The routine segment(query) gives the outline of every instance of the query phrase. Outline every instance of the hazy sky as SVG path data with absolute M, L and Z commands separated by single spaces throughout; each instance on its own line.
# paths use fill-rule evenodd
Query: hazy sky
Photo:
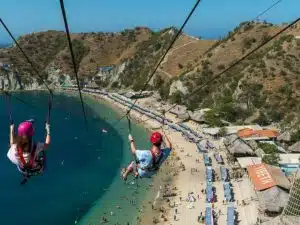
M 146 26 L 152 28 L 163 28 L 169 26 L 180 26 L 196 1 L 194 0 L 65 0 L 65 4 L 71 32 L 106 31 L 117 31 L 127 28 L 131 28 L 135 26 Z M 191 35 L 198 36 L 202 36 L 206 38 L 215 38 L 225 35 L 228 31 L 237 26 L 240 22 L 253 19 L 277 0 L 202 0 L 192 18 L 185 28 L 185 32 Z M 0 16 L 11 30 L 14 35 L 16 36 L 35 31 L 39 31 L 51 29 L 63 30 L 63 22 L 60 9 L 59 0 L 0 0 Z M 262 17 L 261 19 L 274 23 L 289 22 L 300 16 L 300 0 L 283 0 L 279 4 Z M 0 31 L 0 43 L 11 42 L 3 27 Z

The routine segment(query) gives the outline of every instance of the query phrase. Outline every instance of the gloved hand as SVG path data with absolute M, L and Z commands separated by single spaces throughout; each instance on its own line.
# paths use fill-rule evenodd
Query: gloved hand
M 129 134 L 128 138 L 130 142 L 134 141 L 134 140 L 131 134 Z
M 50 124 L 46 123 L 45 126 L 45 128 L 47 135 L 50 135 Z

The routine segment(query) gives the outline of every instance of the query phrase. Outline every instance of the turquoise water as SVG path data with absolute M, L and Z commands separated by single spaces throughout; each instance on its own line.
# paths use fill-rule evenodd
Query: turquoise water
M 57 224 L 66 225 L 73 224 L 77 220 L 81 224 L 100 224 L 102 215 L 109 220 L 108 224 L 118 224 L 135 223 L 139 208 L 147 190 L 147 181 L 139 181 L 138 185 L 130 181 L 125 185 L 119 178 L 120 168 L 131 159 L 127 139 L 128 133 L 126 120 L 119 123 L 116 129 L 111 126 L 120 115 L 105 104 L 96 102 L 94 99 L 85 97 L 85 101 L 88 105 L 87 109 L 89 132 L 85 131 L 84 122 L 81 112 L 80 103 L 77 97 L 56 94 L 54 98 L 51 126 L 52 143 L 47 156 L 48 161 L 46 172 L 41 176 L 32 178 L 25 186 L 20 186 L 21 177 L 14 166 L 8 160 L 6 156 L 8 145 L 8 125 L 6 104 L 2 95 L 0 101 L 0 117 L 1 121 L 0 142 L 1 151 L 0 166 L 1 193 L 0 194 L 1 210 L 0 224 L 18 225 L 37 224 L 50 225 Z M 47 93 L 36 93 L 26 93 L 18 94 L 19 97 L 38 107 L 33 109 L 13 100 L 12 108 L 14 120 L 18 123 L 27 118 L 36 118 L 36 140 L 44 140 L 44 123 L 47 107 Z M 133 134 L 139 147 L 144 149 L 148 147 L 148 133 L 141 127 L 133 126 Z M 109 131 L 106 135 L 101 132 L 102 127 Z

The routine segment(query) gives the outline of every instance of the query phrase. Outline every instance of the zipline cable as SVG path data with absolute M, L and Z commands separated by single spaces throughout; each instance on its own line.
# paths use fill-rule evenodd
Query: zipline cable
M 49 97 L 48 104 L 51 105 L 52 105 L 53 97 L 53 92 L 49 87 L 42 76 L 40 74 L 33 63 L 22 48 L 17 41 L 10 31 L 7 26 L 1 18 L 0 17 L 0 22 L 7 32 L 16 45 L 23 55 L 32 68 L 35 73 L 41 80 L 49 92 Z M 49 113 L 49 121 L 50 119 L 50 111 Z M 51 107 L 49 107 L 49 110 L 51 110 Z
M 82 110 L 84 117 L 86 129 L 88 132 L 88 124 L 85 109 L 83 100 L 81 90 L 78 76 L 78 72 L 75 60 L 74 51 L 73 53 L 73 48 L 70 35 L 68 23 L 65 9 L 64 2 L 63 0 L 60 0 L 60 4 L 63 17 L 64 23 L 65 28 L 67 36 L 69 47 L 70 52 L 73 65 L 74 72 L 76 79 L 79 94 L 82 108 Z
M 279 0 L 277 1 L 270 6 L 265 10 L 253 19 L 255 22 L 255 20 L 259 20 L 259 16 L 260 17 L 266 13 L 274 7 L 281 2 L 283 1 L 281 0 Z
M 27 61 L 31 66 L 36 75 L 39 77 L 44 84 L 45 86 L 48 90 L 51 96 L 53 95 L 53 92 L 49 87 L 42 76 L 41 76 L 31 60 L 29 58 L 17 41 L 2 19 L 0 17 L 0 22 L 7 32 L 16 45 L 23 55 Z
M 266 13 L 282 1 L 283 0 L 278 0 L 278 1 L 274 3 L 261 13 L 253 19 L 256 20 L 261 16 Z M 162 59 L 158 64 L 154 72 L 150 78 L 146 83 L 146 87 L 154 75 L 159 66 L 168 52 L 171 48 L 174 43 L 172 44 L 171 42 L 170 49 L 169 47 Z M 115 124 L 115 125 L 121 120 L 126 117 L 126 115 L 127 113 L 128 115 L 136 103 L 137 102 L 137 98 L 129 109 L 125 115 L 125 116 L 121 117 Z M 198 5 L 200 1 L 196 3 L 196 4 L 187 18 L 185 22 L 185 25 L 184 23 L 181 30 L 182 32 L 183 28 L 188 21 L 189 17 L 193 14 L 193 12 L 196 8 Z M 223 40 L 218 44 L 214 46 L 213 46 L 206 51 L 202 54 L 203 56 L 217 47 L 222 43 L 225 41 Z M 140 94 L 141 94 L 143 90 L 143 88 L 141 92 L 140 90 Z M 176 33 L 179 34 L 180 34 L 180 32 Z M 230 38 L 233 34 L 232 35 L 228 37 Z M 177 37 L 178 36 L 174 37 L 177 38 Z
M 140 96 L 142 93 L 147 87 L 149 83 L 157 71 L 160 65 L 163 61 L 169 51 L 173 46 L 177 39 L 180 35 L 196 9 L 199 4 L 201 0 L 197 0 L 192 9 L 189 13 L 184 22 L 172 40 L 170 44 L 165 52 L 156 65 L 153 71 L 146 82 L 143 87 L 139 93 Z M 138 99 L 136 99 L 133 104 L 129 109 L 124 116 L 119 119 L 116 124 L 130 114 L 130 112 L 136 103 Z
M 224 40 L 218 41 L 220 42 L 216 45 L 211 46 L 211 47 L 202 54 L 202 56 L 204 56 L 208 53 L 215 49 L 223 43 L 228 39 L 232 38 L 233 37 L 235 33 L 233 31 L 228 37 L 223 39 Z M 281 0 L 279 0 L 277 1 L 271 5 L 266 9 L 262 12 L 257 15 L 254 19 L 251 20 L 254 21 L 255 21 L 259 19 L 259 17 L 260 17 L 269 11 L 274 7 L 281 2 L 283 1 Z
M 189 99 L 204 87 L 213 81 L 221 76 L 235 66 L 240 63 L 252 54 L 267 44 L 281 34 L 294 25 L 298 22 L 300 21 L 300 18 L 298 18 L 292 22 L 288 25 L 275 34 L 267 40 L 262 43 L 245 55 L 233 63 L 227 68 L 215 76 L 214 77 L 203 84 L 198 88 L 189 94 L 187 100 Z M 170 111 L 178 105 L 179 104 L 175 104 L 165 111 L 165 113 L 169 112 Z M 135 124 L 142 123 L 143 123 L 151 119 L 146 119 Z

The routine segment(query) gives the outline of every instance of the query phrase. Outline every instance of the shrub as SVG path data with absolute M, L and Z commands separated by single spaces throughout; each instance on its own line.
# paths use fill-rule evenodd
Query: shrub
M 256 39 L 255 38 L 251 38 L 247 37 L 243 40 L 243 44 L 244 48 L 249 49 L 251 48 L 252 44 L 256 42 Z
M 204 116 L 205 120 L 211 128 L 212 127 L 218 127 L 222 126 L 222 123 L 219 116 L 218 116 L 216 111 L 214 110 L 209 110 L 211 111 L 207 111 Z
M 170 88 L 170 86 L 171 84 L 169 80 L 168 82 L 165 82 L 161 87 L 160 85 L 159 93 L 161 97 L 163 100 L 167 100 L 169 96 Z
M 155 88 L 159 88 L 164 84 L 164 80 L 163 79 L 160 75 L 156 75 L 153 80 L 153 85 Z
M 294 142 L 300 141 L 300 130 L 298 130 L 298 131 L 292 134 L 291 137 L 291 141 Z
M 265 155 L 262 160 L 264 163 L 269 164 L 275 166 L 279 166 L 279 161 L 280 159 L 279 154 L 273 153 L 274 154 Z
M 282 70 L 280 71 L 280 75 L 285 76 L 287 75 L 286 71 Z
M 292 94 L 292 89 L 291 85 L 287 84 L 286 84 L 282 86 L 281 86 L 279 90 L 280 92 L 288 96 L 291 96 Z
M 258 147 L 260 148 L 267 154 L 277 153 L 278 151 L 276 146 L 272 144 L 266 143 L 258 143 Z
M 170 98 L 172 104 L 182 104 L 182 100 L 183 94 L 179 91 L 177 91 L 173 93 Z
M 262 37 L 261 42 L 264 43 L 268 41 L 269 39 L 270 41 L 271 36 L 266 32 L 264 32 Z
M 207 54 L 208 59 L 209 58 L 213 55 L 210 51 L 208 54 Z
M 225 127 L 221 127 L 218 134 L 219 136 L 224 137 L 227 133 L 227 128 Z
M 254 122 L 260 124 L 258 125 L 265 126 L 270 125 L 270 122 L 267 117 L 265 113 L 261 111 L 260 110 L 260 114 L 259 117 L 255 120 L 254 121 Z
M 275 110 L 272 110 L 269 114 L 270 118 L 272 121 L 273 122 L 278 122 L 282 120 L 283 116 L 283 115 L 282 113 Z
M 221 64 L 216 67 L 220 70 L 224 70 L 225 69 L 225 65 L 223 64 Z
M 183 67 L 183 65 L 179 63 L 178 62 L 178 66 L 181 70 Z
M 76 67 L 79 68 L 79 65 L 83 57 L 89 52 L 89 48 L 86 46 L 85 45 L 83 41 L 82 40 L 78 40 L 76 39 L 72 41 L 73 50 L 74 54 Z

